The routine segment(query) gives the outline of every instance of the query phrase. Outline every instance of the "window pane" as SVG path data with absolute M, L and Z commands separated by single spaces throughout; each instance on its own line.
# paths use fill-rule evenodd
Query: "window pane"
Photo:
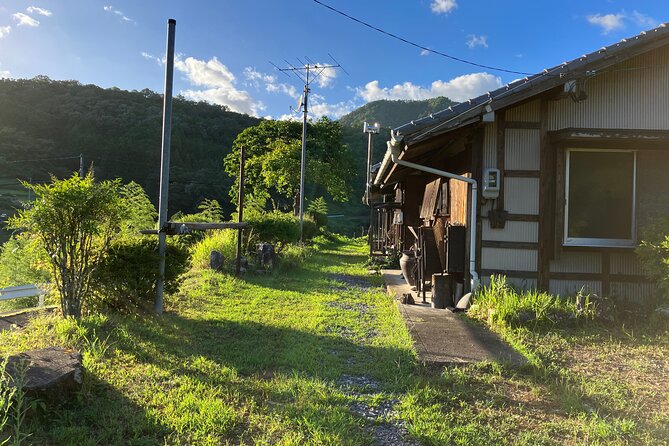
M 568 238 L 632 239 L 634 172 L 634 152 L 605 152 L 571 151 L 569 155 L 570 164 L 569 170 L 568 219 Z

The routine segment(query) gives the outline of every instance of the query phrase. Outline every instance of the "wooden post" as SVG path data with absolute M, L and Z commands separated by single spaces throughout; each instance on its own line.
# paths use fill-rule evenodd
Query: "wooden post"
M 240 162 L 239 183 L 238 206 L 238 222 L 242 223 L 243 219 L 244 193 L 245 182 L 244 179 L 245 155 L 245 150 L 244 146 L 241 146 L 240 151 Z M 241 260 L 242 242 L 243 230 L 241 227 L 238 229 L 237 242 L 236 274 L 238 278 L 240 276 L 241 268 Z

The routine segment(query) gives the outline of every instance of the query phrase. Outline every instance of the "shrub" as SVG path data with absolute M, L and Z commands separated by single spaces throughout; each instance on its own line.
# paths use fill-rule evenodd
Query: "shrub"
M 276 271 L 283 273 L 298 269 L 308 258 L 312 252 L 312 248 L 296 245 L 287 245 L 277 257 L 277 266 Z
M 156 238 L 150 237 L 126 237 L 113 242 L 104 258 L 95 272 L 94 277 L 95 286 L 98 297 L 96 303 L 99 307 L 124 312 L 132 311 L 138 309 L 148 309 L 152 304 L 155 298 L 155 285 L 158 278 L 158 266 L 159 260 L 157 247 L 158 243 Z M 185 272 L 188 266 L 189 255 L 188 248 L 181 244 L 175 238 L 168 238 L 166 257 L 165 293 L 175 293 L 178 289 L 180 276 Z
M 0 287 L 14 286 L 19 285 L 45 283 L 49 281 L 49 260 L 45 251 L 38 238 L 27 234 L 16 234 L 9 239 L 0 249 Z
M 669 301 L 669 218 L 660 218 L 655 220 L 647 226 L 641 230 L 641 237 L 642 241 L 636 251 L 639 256 L 644 271 L 649 278 L 657 283 L 662 295 L 662 300 Z
M 319 197 L 310 202 L 307 208 L 308 215 L 312 217 L 318 229 L 322 228 L 326 226 L 328 222 L 328 209 L 326 201 L 323 197 Z
M 273 211 L 250 217 L 246 220 L 251 226 L 248 238 L 248 248 L 254 251 L 255 244 L 261 242 L 267 242 L 275 245 L 275 252 L 279 253 L 286 245 L 299 242 L 300 238 L 300 231 L 299 218 L 291 214 L 278 211 Z M 310 217 L 306 217 L 303 221 L 304 240 L 309 240 L 317 234 L 318 230 L 314 221 Z
M 231 260 L 236 258 L 237 236 L 238 230 L 224 229 L 222 230 L 209 231 L 204 238 L 191 247 L 191 254 L 192 266 L 197 267 L 205 268 L 209 266 L 210 253 L 214 250 L 218 251 L 222 253 L 226 262 L 226 266 L 232 265 Z

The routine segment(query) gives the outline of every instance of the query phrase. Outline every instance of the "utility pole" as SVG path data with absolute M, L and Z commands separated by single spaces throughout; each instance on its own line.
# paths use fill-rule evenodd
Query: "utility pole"
M 84 161 L 83 154 L 80 154 L 79 157 L 79 176 L 80 178 L 84 178 L 85 171 L 84 170 Z
M 318 64 L 314 63 L 307 58 L 309 63 L 305 64 L 298 60 L 302 66 L 296 67 L 287 62 L 290 68 L 280 68 L 274 65 L 277 70 L 287 75 L 289 71 L 304 83 L 303 96 L 297 108 L 302 108 L 303 116 L 303 127 L 302 136 L 301 159 L 300 190 L 298 208 L 299 206 L 300 242 L 304 242 L 303 231 L 304 201 L 305 195 L 306 159 L 306 144 L 308 113 L 308 95 L 310 91 L 309 85 L 327 69 L 341 69 L 346 72 L 340 64 L 330 56 L 330 57 L 336 64 L 326 65 Z M 315 76 L 309 77 L 312 71 L 316 72 Z M 303 77 L 300 73 L 304 73 Z
M 374 213 L 373 204 L 371 198 L 371 184 L 372 186 L 371 170 L 372 166 L 373 134 L 378 134 L 380 130 L 380 125 L 378 122 L 371 125 L 364 121 L 363 129 L 363 133 L 367 133 L 368 137 L 367 170 L 366 177 L 366 191 L 365 193 L 366 203 L 370 208 L 370 223 L 368 233 L 369 251 L 370 259 L 373 253 L 373 227 Z
M 242 223 L 243 219 L 244 194 L 245 180 L 244 176 L 245 162 L 245 149 L 243 144 L 240 149 L 240 163 L 238 205 L 238 222 Z M 236 273 L 236 276 L 239 277 L 241 272 L 241 262 L 242 242 L 243 230 L 241 227 L 238 229 L 237 244 Z
M 303 124 L 302 135 L 301 158 L 300 190 L 299 216 L 300 230 L 300 243 L 304 243 L 303 236 L 304 199 L 305 193 L 304 189 L 305 185 L 306 155 L 307 120 L 308 114 L 308 94 L 310 90 L 309 87 L 309 73 L 310 75 L 309 65 L 307 65 L 306 74 L 306 80 L 304 88 L 303 111 Z
M 156 286 L 156 297 L 154 309 L 157 314 L 163 314 L 163 298 L 165 277 L 166 253 L 166 238 L 168 203 L 170 156 L 172 101 L 175 37 L 176 19 L 168 19 L 167 41 L 163 114 L 160 186 L 159 205 L 158 232 L 159 274 Z

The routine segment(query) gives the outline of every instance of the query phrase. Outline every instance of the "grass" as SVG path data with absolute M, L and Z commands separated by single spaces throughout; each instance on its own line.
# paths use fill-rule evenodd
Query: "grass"
M 53 345 L 79 348 L 83 353 L 85 377 L 83 390 L 68 404 L 59 408 L 38 406 L 27 421 L 32 443 L 67 445 L 170 445 L 187 444 L 358 445 L 373 444 L 374 427 L 402 422 L 411 437 L 427 445 L 453 444 L 482 445 L 507 444 L 545 445 L 612 444 L 665 444 L 669 434 L 668 355 L 669 336 L 589 325 L 532 327 L 498 324 L 494 328 L 530 358 L 532 365 L 519 371 L 494 363 L 438 369 L 418 363 L 407 331 L 393 301 L 382 290 L 380 276 L 369 276 L 364 266 L 366 247 L 364 241 L 321 240 L 305 264 L 270 275 L 247 274 L 241 281 L 207 270 L 193 269 L 185 279 L 179 295 L 170 297 L 164 316 L 92 315 L 78 323 L 53 316 L 35 319 L 26 330 L 0 333 L 0 355 Z M 364 417 L 353 408 L 358 404 L 370 408 L 392 407 L 385 417 Z M 342 383 L 362 377 L 365 381 L 352 387 Z

